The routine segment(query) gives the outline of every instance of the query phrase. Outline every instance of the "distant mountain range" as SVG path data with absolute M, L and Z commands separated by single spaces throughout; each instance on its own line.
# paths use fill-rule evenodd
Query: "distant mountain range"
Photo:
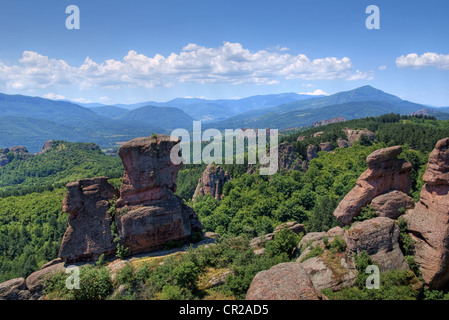
M 282 129 L 308 126 L 315 122 L 343 116 L 347 120 L 390 113 L 432 115 L 440 119 L 449 119 L 449 108 L 436 108 L 403 100 L 395 96 L 369 86 L 365 86 L 356 89 L 327 96 L 315 96 L 292 93 L 261 95 L 240 99 L 232 99 L 210 100 L 194 98 L 179 98 L 166 102 L 157 102 L 151 101 L 128 105 L 104 105 L 97 103 L 81 104 L 65 101 L 57 101 L 30 96 L 0 94 L 0 148 L 21 145 L 25 145 L 32 152 L 39 151 L 46 140 L 63 140 L 75 142 L 93 142 L 99 144 L 102 148 L 115 149 L 123 142 L 138 136 L 148 136 L 154 133 L 169 134 L 174 128 L 184 128 L 191 131 L 194 119 L 204 121 L 203 128 L 229 129 L 244 128 L 273 128 Z

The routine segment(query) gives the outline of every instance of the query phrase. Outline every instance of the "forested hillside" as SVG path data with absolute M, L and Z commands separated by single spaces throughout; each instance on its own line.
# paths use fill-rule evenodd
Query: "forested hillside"
M 305 130 L 282 137 L 283 141 L 291 142 L 299 152 L 298 157 L 303 158 L 305 147 L 310 144 L 318 145 L 322 142 L 330 142 L 335 145 L 338 138 L 344 137 L 343 128 L 362 129 L 367 128 L 375 133 L 375 141 L 363 139 L 348 148 L 335 148 L 333 152 L 320 151 L 317 158 L 310 161 L 306 172 L 281 170 L 278 174 L 269 177 L 247 172 L 247 166 L 224 165 L 232 179 L 223 186 L 223 199 L 217 200 L 209 196 L 201 197 L 191 202 L 197 183 L 206 165 L 187 165 L 179 172 L 177 193 L 195 209 L 206 231 L 213 231 L 225 236 L 250 238 L 272 232 L 278 224 L 294 220 L 305 225 L 308 231 L 325 231 L 337 224 L 332 214 L 339 202 L 354 185 L 358 177 L 367 167 L 365 159 L 375 149 L 397 144 L 404 145 L 402 156 L 412 163 L 412 195 L 416 197 L 422 184 L 422 177 L 429 152 L 437 140 L 449 135 L 449 121 L 440 121 L 424 116 L 408 117 L 392 114 L 379 117 L 354 120 Z M 65 192 L 64 183 L 82 178 L 104 175 L 114 178 L 110 181 L 116 186 L 120 186 L 123 169 L 120 158 L 105 156 L 94 144 L 70 143 L 59 141 L 44 153 L 25 160 L 17 158 L 0 170 L 2 197 L 0 201 L 0 281 L 29 274 L 46 262 L 57 257 L 59 245 L 67 224 L 67 215 L 62 213 L 62 202 Z M 248 286 L 256 272 L 287 259 L 273 254 L 275 260 L 266 262 L 254 257 L 244 263 L 240 276 L 236 276 L 231 293 L 242 297 L 244 286 Z M 258 267 L 249 273 L 244 273 L 243 269 L 257 260 Z M 318 132 L 323 132 L 318 138 L 311 135 Z M 297 141 L 299 136 L 305 136 L 305 140 Z M 244 252 L 232 252 L 233 256 Z M 236 261 L 244 261 L 235 256 Z

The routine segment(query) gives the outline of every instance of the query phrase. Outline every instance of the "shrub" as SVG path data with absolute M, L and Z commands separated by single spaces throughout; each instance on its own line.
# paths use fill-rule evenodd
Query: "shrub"
M 343 252 L 346 250 L 346 245 L 342 237 L 340 236 L 336 236 L 332 242 L 330 243 L 330 247 L 331 251 L 335 253 L 336 252 L 342 253 Z M 324 242 L 324 239 L 323 240 Z
M 123 259 L 127 258 L 130 254 L 129 249 L 127 248 L 123 245 L 119 243 L 118 245 L 117 243 L 117 250 L 116 254 L 117 258 L 122 259 Z
M 191 289 L 196 288 L 196 282 L 200 273 L 200 269 L 191 261 L 187 261 L 182 263 L 173 270 L 173 276 L 175 284 L 182 288 L 187 288 Z
M 278 232 L 275 236 L 273 241 L 268 242 L 265 247 L 267 254 L 273 257 L 280 254 L 284 253 L 288 255 L 290 259 L 294 257 L 295 250 L 301 238 L 290 229 L 283 229 Z
M 104 267 L 97 268 L 92 266 L 84 266 L 80 268 L 80 290 L 74 289 L 72 290 L 75 300 L 102 300 L 106 299 L 111 292 L 113 288 L 112 282 L 109 271 Z

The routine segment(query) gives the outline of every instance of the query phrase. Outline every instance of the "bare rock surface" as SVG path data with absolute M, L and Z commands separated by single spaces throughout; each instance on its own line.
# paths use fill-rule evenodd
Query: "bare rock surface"
M 176 144 L 180 143 L 180 139 L 172 140 L 168 135 L 159 135 L 156 137 L 144 137 L 134 139 L 122 145 L 118 151 L 119 156 L 122 160 L 124 167 L 124 175 L 118 202 L 119 207 L 130 205 L 144 205 L 151 202 L 170 198 L 176 191 L 176 183 L 178 172 L 182 167 L 182 163 L 178 164 L 174 164 L 170 158 L 170 153 L 172 149 Z
M 319 300 L 319 297 L 314 288 L 308 274 L 300 264 L 292 262 L 288 263 L 282 263 L 275 266 L 268 270 L 260 272 L 255 276 L 247 293 L 246 300 Z
M 69 218 L 68 227 L 64 235 L 60 249 L 59 256 L 66 262 L 88 261 L 95 260 L 102 254 L 110 254 L 114 252 L 116 248 L 111 231 L 111 224 L 114 220 L 108 213 L 109 205 L 109 201 L 118 197 L 118 191 L 112 185 L 107 182 L 108 178 L 104 177 L 98 177 L 90 179 L 83 179 L 67 185 L 68 192 L 63 203 L 63 211 L 70 214 Z
M 204 171 L 198 181 L 196 189 L 193 196 L 193 201 L 199 196 L 210 195 L 218 200 L 221 199 L 222 194 L 223 186 L 230 178 L 227 172 L 225 172 L 221 166 L 213 164 L 209 164 Z
M 394 190 L 379 196 L 373 199 L 371 203 L 371 207 L 377 212 L 380 217 L 387 217 L 392 219 L 396 219 L 403 214 L 402 209 L 413 209 L 415 204 L 412 198 L 406 194 L 398 190 Z
M 349 251 L 358 254 L 364 251 L 370 256 L 374 263 L 380 267 L 381 271 L 386 271 L 396 269 L 410 269 L 404 258 L 399 246 L 399 235 L 400 231 L 398 226 L 394 220 L 384 217 L 378 217 L 373 219 L 367 220 L 360 222 L 355 222 L 351 228 L 345 232 L 344 236 L 345 242 Z
M 432 289 L 444 289 L 449 283 L 449 138 L 445 138 L 437 142 L 435 149 L 431 152 L 426 170 L 423 179 L 425 184 L 422 188 L 419 201 L 416 205 L 414 209 L 408 211 L 405 217 L 408 224 L 408 230 L 414 241 L 415 247 L 415 260 L 420 268 L 424 282 Z
M 402 151 L 401 145 L 389 148 L 379 149 L 375 151 L 367 157 L 368 168 L 358 179 L 355 186 L 344 198 L 340 203 L 334 212 L 334 216 L 341 222 L 345 224 L 349 224 L 355 216 L 359 215 L 363 207 L 369 204 L 374 198 L 391 191 L 397 190 L 406 194 L 410 191 L 411 185 L 410 174 L 412 167 L 411 163 L 405 160 L 396 158 Z
M 374 141 L 375 138 L 375 134 L 371 131 L 365 128 L 366 129 L 360 130 L 355 130 L 348 128 L 343 129 L 343 131 L 346 135 L 348 140 L 348 145 L 351 146 L 355 143 L 353 142 L 359 141 L 362 135 L 369 139 L 370 141 Z

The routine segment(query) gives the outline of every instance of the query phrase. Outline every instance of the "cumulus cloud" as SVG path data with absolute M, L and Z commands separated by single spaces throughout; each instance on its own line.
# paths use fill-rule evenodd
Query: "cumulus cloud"
M 449 70 L 449 54 L 445 55 L 446 54 L 439 54 L 431 52 L 429 52 L 419 55 L 416 53 L 412 53 L 405 56 L 403 55 L 397 58 L 396 59 L 396 65 L 400 68 L 404 68 L 409 67 L 417 69 L 425 67 L 435 67 L 442 70 Z
M 311 92 L 303 92 L 299 94 L 310 95 L 327 95 L 325 96 L 329 95 L 328 93 L 320 89 L 316 89 L 315 91 Z
M 65 99 L 65 96 L 57 94 L 50 92 L 50 93 L 43 95 L 43 98 L 55 100 L 60 100 Z
M 287 48 L 279 47 L 274 50 L 266 50 L 252 51 L 237 43 L 225 42 L 222 46 L 210 48 L 191 43 L 187 45 L 178 53 L 172 53 L 167 56 L 156 54 L 150 57 L 132 50 L 120 60 L 109 59 L 103 62 L 96 62 L 88 56 L 80 66 L 72 66 L 63 60 L 53 59 L 31 51 L 24 51 L 18 65 L 8 66 L 0 62 L 0 86 L 18 89 L 33 88 L 45 88 L 62 85 L 75 85 L 82 89 L 97 87 L 116 89 L 124 87 L 143 87 L 150 88 L 164 86 L 169 87 L 178 82 L 245 84 L 277 84 L 286 79 L 321 80 L 334 80 L 339 79 L 348 80 L 371 79 L 373 74 L 355 70 L 350 59 L 346 57 L 339 58 L 331 57 L 312 59 L 303 54 L 293 55 L 287 52 Z

